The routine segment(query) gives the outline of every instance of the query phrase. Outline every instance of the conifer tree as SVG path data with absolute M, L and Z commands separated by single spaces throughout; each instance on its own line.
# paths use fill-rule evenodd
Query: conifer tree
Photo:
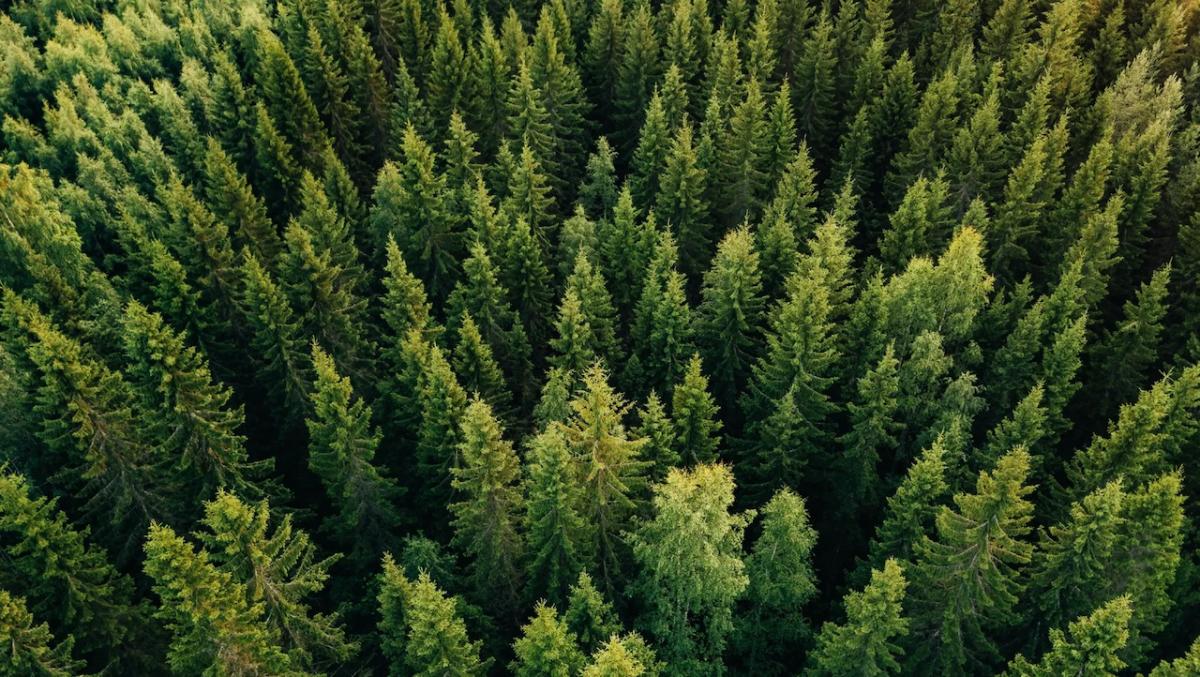
M 1094 382 L 1103 384 L 1099 397 L 1103 411 L 1112 411 L 1121 403 L 1132 400 L 1146 382 L 1148 368 L 1157 361 L 1163 327 L 1162 323 L 1167 311 L 1167 292 L 1172 268 L 1168 264 L 1154 272 L 1150 280 L 1140 285 L 1135 298 L 1125 303 L 1122 320 L 1101 338 L 1095 350 L 1095 369 L 1097 374 L 1104 374 L 1103 378 L 1093 378 Z
M 337 512 L 326 519 L 326 526 L 341 542 L 353 544 L 355 560 L 359 562 L 372 559 L 393 540 L 400 517 L 396 510 L 395 501 L 402 491 L 372 463 L 380 440 L 380 432 L 371 425 L 371 409 L 360 398 L 354 399 L 349 379 L 339 374 L 330 356 L 314 343 L 312 347 L 312 360 L 315 376 L 312 392 L 312 414 L 306 421 L 310 439 L 308 465 L 322 483 Z
M 655 486 L 654 497 L 655 518 L 641 525 L 631 538 L 634 556 L 644 569 L 636 587 L 645 605 L 644 624 L 656 639 L 664 659 L 681 670 L 702 671 L 718 665 L 733 626 L 732 615 L 734 603 L 748 586 L 748 578 L 740 556 L 743 532 L 750 516 L 729 513 L 733 500 L 733 476 L 726 466 L 701 464 L 690 470 L 672 469 L 663 484 Z M 695 557 L 696 552 L 706 552 L 706 557 Z
M 593 653 L 621 630 L 620 622 L 612 606 L 595 587 L 587 571 L 581 571 L 577 581 L 571 586 L 568 604 L 564 617 L 570 632 L 578 639 L 580 648 L 586 653 Z
M 730 225 L 757 218 L 762 201 L 765 181 L 764 165 L 768 145 L 765 102 L 758 82 L 752 79 L 746 86 L 745 98 L 732 107 L 728 124 L 717 146 L 717 173 L 723 180 L 715 183 L 720 201 L 716 208 L 726 225 Z
M 459 338 L 453 354 L 453 367 L 459 383 L 466 392 L 475 394 L 490 406 L 499 416 L 506 417 L 511 411 L 511 395 L 502 373 L 493 356 L 491 348 L 484 340 L 469 313 L 464 313 L 459 331 Z
M 25 342 L 28 358 L 37 370 L 34 410 L 40 419 L 39 437 L 49 453 L 48 466 L 54 468 L 53 483 L 67 482 L 78 500 L 83 514 L 102 532 L 104 542 L 117 545 L 125 553 L 152 520 L 171 515 L 170 491 L 173 487 L 163 457 L 135 425 L 134 395 L 128 383 L 85 351 L 79 343 L 63 334 L 33 305 L 10 290 L 4 290 L 4 322 L 28 336 Z
M 73 638 L 68 637 L 63 641 L 56 642 L 46 623 L 35 625 L 33 614 L 28 611 L 24 599 L 5 590 L 0 590 L 0 638 L 6 646 L 7 671 L 14 675 L 27 674 L 44 675 L 48 677 L 67 677 L 78 673 L 84 666 L 84 662 L 72 658 Z
M 430 338 L 436 337 L 439 332 L 432 315 L 432 309 L 423 284 L 410 271 L 395 238 L 389 234 L 385 246 L 386 260 L 381 284 L 384 290 L 381 299 L 380 317 L 394 341 L 402 340 L 411 330 L 416 330 Z M 385 356 L 391 348 L 386 346 L 383 351 Z
M 897 271 L 904 269 L 910 259 L 931 254 L 949 234 L 951 214 L 947 203 L 949 188 L 947 182 L 940 176 L 931 181 L 922 176 L 916 179 L 908 188 L 898 208 L 890 217 L 890 223 L 880 242 L 880 256 L 890 270 Z
M 884 518 L 870 544 L 868 562 L 871 569 L 879 569 L 890 557 L 906 563 L 913 561 L 918 546 L 926 536 L 932 533 L 935 518 L 943 501 L 949 495 L 949 487 L 946 481 L 946 450 L 942 439 L 938 439 L 917 457 L 893 495 L 887 499 Z
M 623 351 L 617 331 L 617 313 L 602 272 L 597 265 L 593 265 L 594 253 L 581 251 L 574 259 L 573 269 L 566 282 L 567 289 L 574 292 L 580 302 L 580 308 L 591 331 L 596 352 L 606 363 L 615 367 L 623 362 Z
M 441 521 L 444 517 L 440 507 L 445 504 L 451 492 L 452 470 L 460 461 L 461 422 L 468 403 L 468 395 L 460 385 L 442 351 L 436 346 L 429 346 L 416 383 L 416 400 L 418 415 L 415 455 L 415 464 L 421 490 L 421 499 L 427 503 L 427 508 Z
M 581 512 L 586 522 L 591 525 L 596 561 L 596 571 L 603 587 L 611 592 L 615 587 L 625 546 L 623 532 L 627 529 L 637 498 L 645 485 L 645 464 L 639 455 L 646 441 L 639 439 L 630 439 L 622 422 L 629 405 L 608 385 L 606 373 L 599 365 L 592 365 L 583 376 L 581 389 L 571 402 L 571 417 L 564 425 L 563 432 L 574 459 L 582 491 Z
M 622 25 L 620 29 L 621 55 L 615 71 L 616 79 L 612 101 L 614 106 L 613 118 L 623 132 L 619 137 L 622 141 L 618 146 L 624 149 L 632 149 L 635 141 L 633 131 L 641 129 L 644 123 L 644 114 L 648 109 L 654 84 L 658 79 L 661 69 L 659 47 L 650 6 L 636 5 L 626 17 L 617 9 L 615 14 L 622 19 Z
M 647 440 L 641 451 L 641 457 L 647 465 L 647 479 L 655 483 L 662 481 L 670 468 L 678 466 L 681 459 L 677 450 L 675 425 L 667 414 L 663 403 L 655 392 L 651 391 L 647 397 L 645 406 L 638 411 L 639 426 L 634 431 L 636 436 Z
M 635 312 L 633 332 L 634 352 L 650 381 L 649 385 L 669 392 L 681 378 L 685 368 L 685 362 L 694 353 L 692 312 L 686 297 L 684 276 L 675 269 L 677 255 L 674 240 L 668 232 L 659 236 L 653 259 L 645 275 Z
M 719 409 L 708 391 L 708 380 L 702 370 L 702 363 L 699 355 L 694 355 L 689 362 L 682 381 L 674 389 L 672 399 L 672 418 L 675 428 L 675 447 L 683 463 L 689 465 L 716 462 L 722 424 L 718 416 Z
M 533 345 L 540 345 L 548 334 L 546 327 L 551 305 L 551 275 L 543 258 L 545 242 L 540 242 L 524 217 L 518 216 L 508 229 L 499 260 L 502 282 L 509 292 L 509 297 Z
M 205 160 L 205 198 L 214 215 L 236 236 L 240 244 L 246 247 L 257 257 L 269 264 L 273 262 L 281 247 L 275 227 L 268 216 L 265 204 L 253 192 L 247 180 L 239 171 L 234 162 L 214 139 L 209 138 Z
M 719 246 L 711 267 L 704 275 L 703 300 L 697 312 L 697 342 L 701 345 L 714 382 L 713 389 L 723 408 L 733 410 L 738 392 L 743 391 L 752 363 L 760 353 L 764 304 L 758 257 L 750 231 L 743 228 L 728 233 Z
M 451 466 L 453 488 L 463 499 L 450 504 L 449 508 L 453 515 L 454 543 L 470 557 L 472 582 L 476 597 L 499 614 L 514 612 L 521 594 L 520 565 L 524 544 L 519 531 L 522 497 L 517 485 L 520 475 L 520 465 L 511 444 L 501 438 L 502 431 L 489 406 L 482 400 L 475 398 L 463 413 L 458 461 Z
M 1069 627 L 1070 640 L 1059 628 L 1050 629 L 1050 650 L 1036 663 L 1032 663 L 1019 654 L 1010 664 L 1006 674 L 1023 677 L 1046 676 L 1068 674 L 1115 675 L 1126 665 L 1117 655 L 1124 646 L 1129 635 L 1127 627 L 1131 615 L 1130 600 L 1122 596 L 1097 609 L 1093 613 L 1072 622 Z
M 290 514 L 271 527 L 272 520 L 267 503 L 247 504 L 232 494 L 220 490 L 215 499 L 206 503 L 203 524 L 207 530 L 197 534 L 218 567 L 246 586 L 249 603 L 262 603 L 267 621 L 280 634 L 282 646 L 302 664 L 308 666 L 334 661 L 345 661 L 356 652 L 357 644 L 348 640 L 336 614 L 330 615 L 311 612 L 305 598 L 322 590 L 338 555 L 316 560 L 316 549 L 305 532 L 293 528 Z
M 524 469 L 525 493 L 526 497 L 524 525 L 528 542 L 527 587 L 531 598 L 545 598 L 550 604 L 563 605 L 566 601 L 569 588 L 590 558 L 590 540 L 587 527 L 578 510 L 581 494 L 568 447 L 560 429 L 553 425 L 529 442 Z
M 695 277 L 701 273 L 711 253 L 709 213 L 710 208 L 705 199 L 707 180 L 706 168 L 700 165 L 692 142 L 692 127 L 686 117 L 675 132 L 657 175 L 659 186 L 653 203 L 656 215 L 671 230 L 682 245 L 680 253 L 681 267 L 685 274 Z
M 394 662 L 403 662 L 407 674 L 425 677 L 444 675 L 456 677 L 480 677 L 486 673 L 492 661 L 480 659 L 481 642 L 470 640 L 454 599 L 447 596 L 431 579 L 427 572 L 421 572 L 416 581 L 409 581 L 389 556 L 384 561 L 384 569 L 381 577 L 379 598 L 382 618 L 380 625 L 384 653 Z M 401 674 L 398 663 L 392 670 L 392 674 Z
M 888 558 L 881 569 L 872 570 L 870 582 L 862 591 L 852 591 L 845 597 L 846 622 L 843 626 L 828 622 L 822 628 L 816 640 L 816 648 L 810 659 L 810 667 L 818 675 L 837 675 L 853 673 L 872 675 L 897 674 L 901 668 L 899 661 L 904 652 L 895 642 L 907 635 L 909 623 L 903 609 L 907 586 L 902 565 L 895 560 Z
M 836 106 L 834 97 L 835 93 L 837 65 L 837 54 L 833 39 L 833 27 L 827 11 L 822 11 L 804 43 L 804 47 L 795 67 L 795 81 L 794 104 L 799 135 L 818 151 L 818 155 L 825 156 L 823 151 L 833 134 Z
M 247 671 L 273 674 L 304 675 L 280 646 L 278 632 L 264 621 L 264 605 L 247 601 L 245 586 L 234 581 L 232 574 L 220 570 L 213 565 L 206 550 L 198 551 L 168 527 L 156 524 L 151 527 L 145 546 L 144 572 L 153 580 L 153 588 L 162 603 L 157 615 L 166 623 L 173 637 L 167 659 L 172 670 L 179 673 L 234 673 Z
M 1029 562 L 1033 546 L 1022 539 L 1028 534 L 1033 505 L 1025 498 L 1034 489 L 1026 484 L 1031 459 L 1027 451 L 1019 447 L 1002 456 L 993 470 L 980 473 L 975 494 L 958 494 L 953 498 L 958 510 L 943 506 L 936 519 L 937 539 L 925 538 L 920 544 L 913 576 L 919 594 L 914 604 L 912 660 L 953 670 L 994 661 L 994 641 L 982 632 L 983 627 L 1001 627 L 1014 621 L 1014 607 L 1023 586 L 1018 567 Z
M 660 94 L 656 87 L 645 111 L 644 120 L 639 131 L 638 142 L 631 159 L 631 172 L 629 183 L 632 195 L 636 204 L 644 208 L 654 205 L 659 189 L 660 177 L 664 172 L 668 155 L 674 146 Z
M 568 289 L 559 308 L 559 314 L 555 329 L 558 337 L 550 340 L 550 346 L 556 354 L 551 357 L 551 363 L 555 368 L 577 373 L 581 373 L 596 362 L 595 339 L 588 319 L 584 314 L 578 297 L 574 289 Z
M 857 382 L 857 399 L 847 404 L 851 425 L 849 431 L 838 440 L 843 446 L 843 459 L 848 497 L 860 506 L 877 504 L 879 485 L 878 470 L 882 451 L 894 450 L 898 442 L 896 434 L 904 428 L 904 423 L 896 418 L 898 405 L 897 396 L 899 390 L 898 361 L 895 356 L 893 344 L 889 344 L 881 360 Z
M 816 174 L 807 142 L 802 141 L 775 186 L 773 196 L 765 211 L 764 221 L 780 220 L 790 228 L 795 239 L 801 241 L 807 239 L 816 225 Z
M 616 205 L 619 193 L 615 169 L 615 154 L 606 137 L 602 136 L 596 140 L 596 150 L 590 154 L 586 164 L 584 181 L 579 190 L 579 199 L 589 216 L 596 219 L 605 220 L 611 218 L 612 212 Z
M 510 666 L 512 673 L 520 677 L 534 677 L 576 674 L 584 663 L 584 656 L 577 646 L 575 638 L 568 630 L 564 621 L 560 620 L 554 607 L 539 602 L 534 609 L 534 615 L 522 629 L 522 635 L 514 642 L 513 647 L 516 658 Z
M 159 453 L 168 454 L 183 471 L 195 497 L 204 500 L 221 486 L 251 495 L 260 494 L 264 488 L 254 484 L 272 470 L 272 461 L 250 462 L 239 430 L 245 420 L 241 409 L 228 407 L 231 391 L 213 380 L 206 363 L 193 347 L 185 345 L 184 337 L 165 325 L 160 316 L 135 301 L 126 306 L 123 326 L 129 377 L 140 391 L 148 417 L 143 426 L 162 446 Z
M 272 401 L 272 405 L 284 421 L 290 421 L 307 409 L 307 396 L 309 385 L 309 357 L 303 344 L 298 323 L 283 291 L 259 261 L 253 255 L 246 253 L 242 267 L 241 300 L 244 316 L 251 333 L 250 344 Z
M 88 531 L 74 528 L 54 500 L 35 496 L 28 480 L 21 475 L 9 471 L 0 475 L 0 530 L 7 545 L 5 562 L 0 568 L 0 581 L 5 589 L 21 589 L 30 612 L 76 640 L 75 653 L 112 657 L 123 651 L 122 644 L 133 629 L 146 620 L 143 607 L 134 603 L 132 582 L 109 563 L 103 550 L 88 542 Z
M 810 525 L 804 500 L 785 487 L 777 492 L 762 510 L 762 531 L 745 562 L 749 583 L 745 596 L 752 606 L 752 612 L 741 614 L 736 623 L 735 643 L 751 669 L 760 673 L 778 673 L 795 662 L 800 641 L 806 638 L 810 629 L 800 609 L 817 593 L 816 577 L 810 559 L 818 536 Z

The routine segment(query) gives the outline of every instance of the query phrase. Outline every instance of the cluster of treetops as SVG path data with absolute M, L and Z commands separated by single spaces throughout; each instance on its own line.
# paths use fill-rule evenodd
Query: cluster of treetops
M 0 675 L 515 675 L 613 677 L 692 675 L 1200 675 L 1200 21 L 1198 3 L 1173 0 L 524 0 L 0 0 Z

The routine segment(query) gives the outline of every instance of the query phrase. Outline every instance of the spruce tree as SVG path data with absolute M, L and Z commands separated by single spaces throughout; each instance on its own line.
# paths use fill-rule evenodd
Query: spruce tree
M 247 253 L 242 266 L 241 304 L 250 334 L 250 344 L 259 372 L 267 386 L 273 408 L 284 422 L 292 422 L 308 408 L 309 356 L 303 344 L 299 324 L 284 292 L 271 275 L 255 257 Z
M 695 354 L 689 362 L 682 381 L 674 389 L 672 399 L 672 418 L 675 428 L 675 447 L 683 463 L 688 466 L 716 462 L 722 424 L 718 416 L 719 409 L 708 391 L 708 380 L 702 370 L 702 360 Z
M 555 368 L 570 372 L 581 373 L 598 360 L 595 350 L 596 342 L 589 322 L 582 309 L 579 299 L 574 289 L 567 289 L 561 304 L 555 328 L 557 336 L 548 343 L 555 353 L 549 360 Z
M 162 603 L 157 614 L 166 624 L 173 636 L 167 659 L 172 670 L 179 673 L 200 673 L 227 674 L 247 671 L 271 674 L 304 675 L 289 655 L 280 647 L 278 631 L 264 621 L 264 605 L 248 601 L 245 586 L 235 581 L 232 575 L 215 567 L 205 549 L 198 551 L 168 527 L 156 524 L 150 528 L 145 547 L 144 571 L 153 582 L 153 589 Z
M 570 632 L 578 639 L 580 648 L 590 655 L 606 643 L 621 630 L 620 622 L 610 602 L 605 599 L 595 587 L 591 578 L 586 571 L 581 571 L 577 581 L 571 586 L 568 604 L 564 617 Z
M 379 430 L 371 425 L 371 409 L 359 398 L 354 398 L 350 380 L 340 375 L 330 356 L 314 343 L 312 347 L 312 360 L 315 376 L 312 392 L 312 414 L 306 421 L 309 434 L 309 468 L 321 481 L 337 513 L 326 518 L 325 527 L 341 542 L 354 545 L 353 558 L 360 563 L 372 559 L 393 540 L 400 517 L 394 504 L 402 490 L 373 463 L 380 438 Z
M 584 656 L 577 646 L 575 638 L 569 631 L 564 621 L 560 620 L 554 607 L 539 602 L 535 608 L 533 617 L 522 629 L 522 634 L 513 644 L 515 659 L 509 667 L 513 674 L 522 677 L 564 676 L 576 674 L 584 662 Z
M 611 592 L 615 590 L 625 549 L 624 535 L 645 482 L 645 464 L 639 455 L 646 441 L 637 437 L 631 440 L 622 422 L 629 405 L 607 382 L 607 374 L 599 365 L 592 365 L 582 377 L 582 387 L 570 403 L 571 417 L 564 425 L 563 432 L 575 463 L 578 480 L 582 488 L 581 512 L 586 522 L 591 525 L 597 574 L 604 589 Z
M 491 347 L 483 340 L 478 328 L 469 313 L 464 313 L 459 331 L 458 342 L 454 349 L 452 363 L 459 383 L 466 392 L 474 394 L 481 398 L 501 417 L 508 417 L 512 412 L 511 395 L 500 368 L 494 358 Z
M 896 674 L 902 669 L 898 659 L 903 658 L 903 651 L 895 642 L 907 635 L 909 624 L 903 608 L 908 584 L 901 563 L 889 558 L 880 569 L 872 570 L 869 584 L 863 590 L 848 592 L 844 603 L 847 619 L 843 625 L 826 622 L 816 639 L 816 648 L 810 659 L 810 668 L 818 675 L 832 675 L 852 674 L 877 675 Z
M 384 653 L 394 662 L 391 674 L 408 674 L 424 677 L 438 675 L 458 677 L 480 677 L 486 673 L 492 661 L 480 659 L 481 643 L 470 639 L 454 598 L 448 597 L 430 578 L 428 573 L 422 571 L 415 581 L 410 581 L 389 557 L 384 559 L 384 569 L 380 581 L 379 599 L 382 619 L 380 626 Z M 407 670 L 402 672 L 401 663 Z
M 1130 600 L 1124 596 L 1113 600 L 1088 615 L 1072 622 L 1069 627 L 1070 638 L 1058 628 L 1050 629 L 1050 650 L 1036 663 L 1032 663 L 1020 654 L 1009 664 L 1006 674 L 1021 677 L 1047 676 L 1069 674 L 1116 675 L 1126 664 L 1117 656 L 1125 644 L 1129 635 L 1127 626 L 1131 615 Z
M 804 500 L 787 488 L 779 490 L 762 509 L 762 531 L 745 563 L 749 584 L 745 594 L 753 609 L 740 615 L 736 622 L 735 644 L 750 669 L 761 674 L 777 674 L 796 662 L 799 646 L 809 633 L 808 625 L 800 609 L 817 594 L 816 575 L 810 562 L 817 539 L 816 531 L 810 526 Z
M 321 591 L 329 576 L 329 568 L 339 559 L 338 555 L 317 560 L 315 546 L 305 532 L 293 528 L 290 514 L 277 521 L 272 519 L 267 502 L 249 504 L 230 493 L 221 490 L 213 500 L 206 503 L 202 523 L 207 530 L 196 533 L 218 568 L 233 575 L 235 580 L 246 586 L 248 603 L 262 604 L 268 623 L 281 637 L 281 646 L 305 666 L 322 665 L 350 659 L 358 646 L 347 638 L 336 613 L 329 615 L 311 612 L 305 598 Z
M 885 516 L 870 544 L 867 562 L 872 569 L 880 569 L 888 559 L 894 558 L 902 562 L 910 562 L 914 560 L 918 547 L 927 536 L 932 534 L 935 519 L 943 502 L 949 495 L 949 487 L 946 481 L 946 450 L 942 439 L 938 439 L 921 453 L 909 468 L 893 495 L 888 498 L 884 512 Z
M 677 450 L 675 426 L 667 413 L 661 400 L 655 392 L 651 391 L 647 397 L 645 406 L 637 412 L 639 424 L 635 431 L 635 435 L 646 440 L 641 452 L 641 457 L 647 464 L 647 478 L 652 482 L 661 482 L 665 477 L 669 469 L 680 464 L 681 459 Z
M 658 188 L 653 203 L 656 215 L 674 234 L 681 244 L 680 261 L 683 272 L 693 278 L 701 273 L 711 254 L 709 213 L 710 208 L 705 199 L 707 180 L 706 168 L 699 164 L 692 140 L 693 136 L 691 124 L 686 117 L 675 132 L 659 171 Z
M 502 431 L 489 406 L 483 400 L 475 399 L 466 407 L 461 420 L 461 441 L 456 461 L 451 468 L 453 488 L 462 499 L 448 505 L 453 516 L 454 544 L 469 556 L 475 597 L 499 615 L 515 612 L 521 594 L 520 565 L 524 544 L 519 528 L 523 500 L 517 484 L 520 476 L 520 464 L 511 444 L 502 439 Z
M 11 670 L 12 675 L 32 674 L 50 677 L 66 677 L 79 673 L 84 667 L 84 662 L 72 658 L 73 638 L 69 637 L 57 642 L 45 622 L 35 625 L 33 614 L 28 611 L 24 599 L 5 590 L 0 590 L 0 638 L 6 646 L 7 672 Z
M 549 603 L 561 606 L 566 602 L 569 588 L 590 558 L 590 540 L 587 526 L 579 512 L 581 489 L 575 474 L 570 451 L 560 429 L 553 425 L 529 442 L 524 469 L 525 503 L 524 528 L 527 535 L 529 557 L 526 568 L 528 597 L 546 599 Z
M 128 374 L 139 391 L 148 415 L 144 427 L 161 444 L 160 453 L 167 453 L 183 471 L 195 499 L 206 500 L 219 487 L 227 487 L 249 495 L 261 494 L 265 487 L 255 484 L 272 471 L 272 460 L 250 462 L 245 446 L 245 439 L 239 431 L 244 421 L 242 409 L 228 407 L 231 391 L 214 381 L 203 358 L 191 347 L 186 345 L 183 336 L 164 324 L 161 317 L 134 301 L 126 306 L 123 325 Z
M 904 422 L 897 419 L 899 382 L 898 371 L 899 362 L 895 356 L 893 344 L 889 344 L 881 360 L 857 382 L 857 398 L 847 405 L 851 423 L 849 431 L 838 440 L 843 446 L 842 452 L 847 492 L 852 502 L 858 505 L 873 505 L 877 503 L 879 488 L 878 470 L 883 452 L 894 451 L 898 442 L 896 434 L 904 428 Z
M 728 411 L 733 410 L 737 396 L 744 388 L 749 375 L 750 367 L 761 351 L 764 307 L 758 255 L 750 232 L 743 228 L 728 233 L 719 246 L 711 267 L 704 275 L 703 300 L 697 311 L 697 339 L 714 382 L 713 389 L 722 407 Z
M 1031 456 L 1019 446 L 1001 458 L 993 470 L 980 473 L 975 494 L 957 494 L 954 499 L 957 510 L 943 506 L 936 519 L 936 538 L 926 538 L 919 544 L 913 577 L 918 594 L 914 606 L 911 652 L 913 661 L 954 671 L 995 661 L 994 640 L 983 632 L 984 627 L 1002 627 L 1015 621 L 1015 605 L 1023 586 L 1019 567 L 1029 562 L 1033 547 L 1026 540 L 1033 506 L 1025 497 L 1034 490 L 1026 484 Z

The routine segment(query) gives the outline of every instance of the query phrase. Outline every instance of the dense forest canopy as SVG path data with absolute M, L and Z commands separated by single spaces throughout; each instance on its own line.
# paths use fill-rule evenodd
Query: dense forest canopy
M 365 675 L 617 677 L 695 675 L 1200 675 L 1200 4 L 1191 0 L 455 0 L 0 0 L 0 675 Z

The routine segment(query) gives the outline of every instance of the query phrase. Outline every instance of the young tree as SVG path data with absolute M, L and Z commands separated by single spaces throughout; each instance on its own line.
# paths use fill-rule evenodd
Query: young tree
M 687 465 L 716 462 L 720 440 L 719 432 L 722 426 L 718 413 L 719 409 L 708 391 L 708 380 L 702 371 L 702 363 L 698 355 L 694 355 L 689 363 L 682 382 L 675 387 L 672 398 L 672 417 L 675 427 L 675 446 L 682 461 Z
M 838 440 L 843 446 L 842 455 L 849 499 L 858 506 L 876 505 L 878 499 L 880 451 L 895 450 L 898 443 L 896 434 L 904 429 L 904 422 L 897 420 L 898 396 L 900 384 L 898 372 L 899 362 L 895 356 L 894 345 L 889 343 L 881 360 L 857 382 L 857 399 L 847 404 L 851 425 L 850 430 Z
M 300 334 L 299 324 L 283 291 L 270 274 L 254 256 L 247 253 L 242 266 L 242 287 L 241 302 L 250 334 L 250 345 L 275 410 L 284 422 L 290 424 L 307 410 L 310 375 L 309 357 Z
M 481 398 L 502 417 L 507 417 L 512 411 L 511 393 L 505 381 L 499 366 L 494 359 L 492 349 L 483 339 L 472 317 L 467 311 L 463 316 L 459 332 L 458 342 L 455 346 L 452 359 L 455 373 L 464 391 L 475 394 Z
M 350 380 L 339 374 L 330 356 L 314 343 L 312 350 L 315 379 L 312 390 L 312 414 L 306 421 L 309 434 L 309 467 L 320 480 L 337 513 L 326 518 L 325 525 L 341 542 L 354 545 L 353 559 L 360 564 L 372 560 L 393 541 L 400 518 L 395 502 L 403 491 L 372 462 L 381 438 L 379 431 L 371 425 L 371 409 L 359 398 L 354 400 Z
M 516 657 L 510 667 L 513 674 L 519 677 L 565 677 L 576 674 L 584 664 L 584 656 L 577 646 L 575 638 L 569 631 L 565 622 L 559 619 L 555 607 L 539 602 L 534 609 L 534 615 L 522 629 L 522 635 L 513 643 L 513 650 Z
M 908 634 L 909 621 L 903 610 L 907 587 L 902 565 L 894 559 L 888 558 L 881 569 L 872 570 L 869 584 L 861 591 L 848 592 L 844 603 L 847 620 L 842 626 L 827 621 L 816 638 L 816 647 L 808 664 L 815 674 L 833 676 L 847 674 L 882 675 L 899 673 L 902 667 L 898 659 L 903 656 L 903 651 L 895 642 Z
M 520 463 L 510 443 L 502 439 L 501 426 L 486 403 L 476 397 L 467 407 L 461 419 L 461 441 L 457 461 L 451 467 L 453 488 L 462 499 L 448 506 L 453 515 L 454 543 L 469 556 L 471 563 L 471 579 L 477 599 L 489 602 L 488 607 L 500 615 L 516 612 L 521 593 L 520 565 L 524 544 L 519 528 L 523 510 L 522 497 L 517 484 L 520 477 Z
M 631 537 L 634 556 L 644 569 L 636 585 L 645 606 L 644 624 L 656 639 L 665 659 L 677 669 L 695 671 L 710 669 L 720 664 L 727 637 L 733 628 L 733 606 L 749 584 L 741 556 L 743 531 L 751 515 L 730 513 L 734 485 L 732 473 L 726 466 L 701 464 L 690 470 L 672 469 L 663 484 L 657 485 L 654 491 L 655 518 L 642 524 Z
M 647 465 L 646 478 L 653 483 L 661 482 L 665 477 L 669 469 L 680 464 L 681 458 L 677 451 L 675 425 L 669 417 L 661 400 L 655 392 L 651 391 L 647 397 L 645 406 L 637 412 L 639 423 L 638 427 L 634 430 L 635 436 L 647 440 L 641 450 L 641 458 Z
M 681 267 L 684 273 L 694 278 L 701 274 L 711 254 L 711 225 L 709 221 L 710 206 L 704 198 L 708 180 L 706 168 L 700 164 L 693 143 L 692 125 L 685 117 L 675 133 L 659 170 L 658 188 L 653 203 L 656 215 L 675 235 L 681 246 L 680 251 Z
M 550 359 L 551 365 L 555 368 L 570 372 L 581 373 L 597 360 L 594 335 L 576 292 L 568 287 L 561 303 L 555 328 L 557 337 L 550 340 L 549 344 L 555 353 Z

